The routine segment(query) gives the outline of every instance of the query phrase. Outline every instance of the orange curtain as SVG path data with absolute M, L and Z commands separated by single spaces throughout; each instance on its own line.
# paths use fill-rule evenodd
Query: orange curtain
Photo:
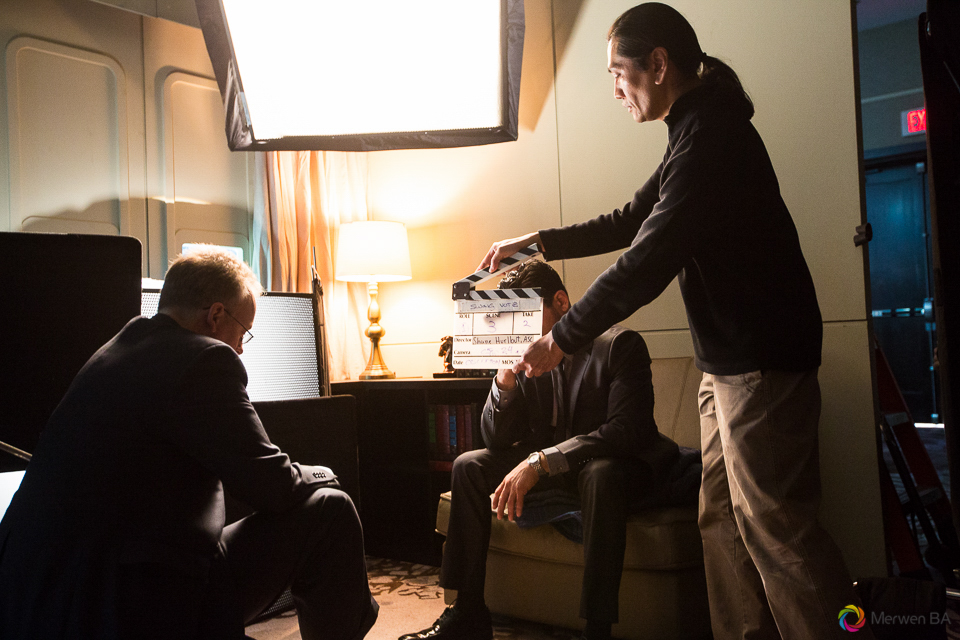
M 257 191 L 257 207 L 254 218 L 254 235 L 259 247 L 259 268 L 261 277 L 272 291 L 308 292 L 312 290 L 311 266 L 316 255 L 316 265 L 323 287 L 330 380 L 356 379 L 365 367 L 370 345 L 363 332 L 368 323 L 366 317 L 368 301 L 365 285 L 335 281 L 336 243 L 340 224 L 367 219 L 367 156 L 358 153 L 302 151 L 298 152 L 270 152 L 258 154 L 257 168 L 261 178 Z

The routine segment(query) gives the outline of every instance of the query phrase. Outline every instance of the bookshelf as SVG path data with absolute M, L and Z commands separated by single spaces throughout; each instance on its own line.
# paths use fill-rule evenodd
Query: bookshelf
M 483 405 L 481 401 L 465 402 L 461 401 L 457 403 L 428 403 L 427 406 L 428 466 L 433 471 L 444 471 L 449 473 L 452 469 L 452 462 L 459 454 L 483 446 L 479 427 L 480 415 Z
M 439 494 L 449 490 L 452 462 L 459 453 L 483 446 L 480 430 L 480 416 L 493 378 L 449 378 L 445 379 L 404 379 L 333 382 L 333 394 L 349 394 L 357 398 L 359 472 L 360 476 L 360 513 L 364 528 L 366 550 L 369 555 L 439 566 L 443 538 L 434 532 Z

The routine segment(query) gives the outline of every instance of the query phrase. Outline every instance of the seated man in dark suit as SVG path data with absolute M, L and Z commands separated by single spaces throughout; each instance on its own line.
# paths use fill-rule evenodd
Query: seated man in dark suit
M 134 318 L 87 362 L 50 418 L 16 495 L 0 524 L 0 637 L 9 640 L 28 638 L 115 639 L 243 639 L 245 625 L 289 587 L 295 600 L 303 639 L 360 640 L 372 626 L 379 612 L 367 582 L 361 527 L 352 500 L 340 490 L 330 469 L 293 464 L 268 438 L 246 393 L 247 374 L 238 356 L 251 335 L 260 287 L 249 267 L 225 252 L 207 248 L 176 260 L 168 270 L 155 318 Z M 255 510 L 253 514 L 225 528 L 223 488 Z
M 573 355 L 550 375 L 529 379 L 508 369 L 499 370 L 484 408 L 481 424 L 486 449 L 464 453 L 453 463 L 450 523 L 442 561 L 440 585 L 458 591 L 457 599 L 429 629 L 403 636 L 400 640 L 489 640 L 492 636 L 491 618 L 484 602 L 485 565 L 491 527 L 491 492 L 496 517 L 514 520 L 522 514 L 526 494 L 550 489 L 563 491 L 579 499 L 582 511 L 585 561 L 580 614 L 586 621 L 583 637 L 591 640 L 609 638 L 612 624 L 618 620 L 618 597 L 625 547 L 625 528 L 630 504 L 638 497 L 654 490 L 679 458 L 678 445 L 659 433 L 653 417 L 653 392 L 649 354 L 639 333 L 615 326 Z M 571 306 L 560 276 L 548 264 L 534 260 L 505 275 L 500 288 L 542 288 L 544 334 Z

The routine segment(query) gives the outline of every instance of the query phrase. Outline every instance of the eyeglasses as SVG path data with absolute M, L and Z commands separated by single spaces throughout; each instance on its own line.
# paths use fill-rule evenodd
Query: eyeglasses
M 224 312 L 240 326 L 245 330 L 245 334 L 242 340 L 242 344 L 246 344 L 250 342 L 254 337 L 251 331 L 231 314 L 225 307 Z M 212 306 L 208 306 L 201 309 L 205 311 L 209 310 Z
M 245 333 L 244 338 L 243 336 L 242 344 L 246 344 L 250 342 L 254 337 L 251 331 L 244 325 L 237 320 L 228 310 L 224 309 L 224 312 L 240 326 L 244 329 Z

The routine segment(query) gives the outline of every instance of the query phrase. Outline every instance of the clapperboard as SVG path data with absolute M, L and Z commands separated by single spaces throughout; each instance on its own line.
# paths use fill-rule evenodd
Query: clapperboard
M 453 284 L 453 297 L 455 304 L 455 324 L 453 334 L 453 367 L 458 370 L 489 370 L 511 367 L 518 361 L 528 345 L 537 340 L 542 333 L 542 299 L 540 288 L 475 290 L 476 285 L 499 275 L 540 254 L 537 244 L 533 244 L 502 260 L 497 271 L 480 270 Z

